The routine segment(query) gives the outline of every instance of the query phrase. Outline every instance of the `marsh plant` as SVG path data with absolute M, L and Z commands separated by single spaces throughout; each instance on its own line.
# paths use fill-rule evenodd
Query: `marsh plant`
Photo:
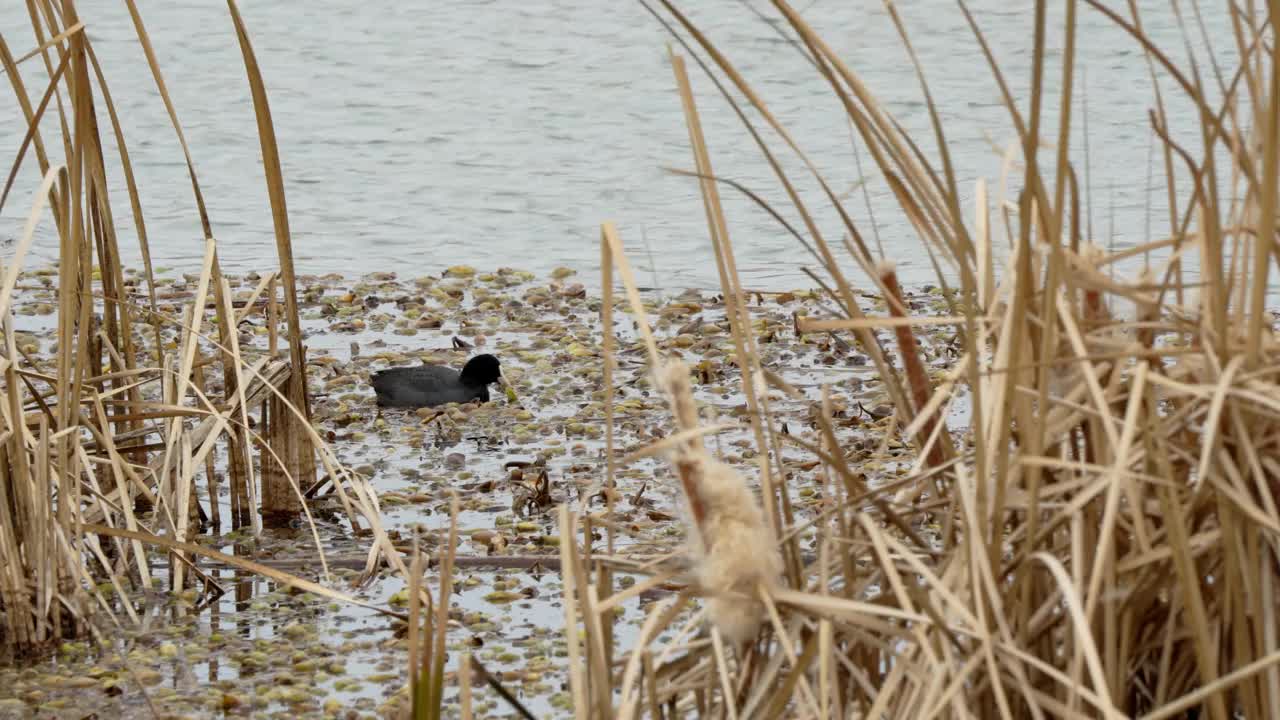
M 204 237 L 203 259 L 189 303 L 180 307 L 158 302 L 145 219 L 120 116 L 74 0 L 27 2 L 34 44 L 17 52 L 0 36 L 0 63 L 27 128 L 0 195 L 0 207 L 25 197 L 31 208 L 25 228 L 0 271 L 3 395 L 0 425 L 0 643 L 10 656 L 41 652 L 65 639 L 139 623 L 132 596 L 163 581 L 169 590 L 213 597 L 223 590 L 196 562 L 198 555 L 316 593 L 350 600 L 340 591 L 195 543 L 202 527 L 259 533 L 264 522 L 311 522 L 302 496 L 321 468 L 332 481 L 354 526 L 372 529 L 371 569 L 387 551 L 400 571 L 405 568 L 379 525 L 377 501 L 364 479 L 349 473 L 311 426 L 287 209 L 269 106 L 249 35 L 233 0 L 228 3 L 251 88 L 279 254 L 279 270 L 263 270 L 261 282 L 247 297 L 234 297 L 218 262 L 217 245 L 192 157 L 140 12 L 132 0 L 126 0 L 143 53 L 189 169 L 196 220 Z M 17 342 L 13 304 L 19 282 L 43 278 L 56 297 L 55 355 L 43 361 Z M 24 263 L 45 224 L 58 244 L 55 275 L 24 275 Z M 252 317 L 268 323 L 271 337 L 268 352 L 241 353 L 236 328 Z M 119 259 L 123 242 L 138 242 L 144 267 L 141 276 L 126 273 Z M 116 196 L 128 197 L 133 239 L 117 233 Z M 44 84 L 28 88 L 22 70 L 35 63 L 44 67 Z M 229 484 L 231 518 L 220 518 L 219 481 Z M 315 525 L 310 524 L 321 576 L 331 581 Z M 155 548 L 167 553 L 162 580 L 148 552 Z M 109 185 L 107 167 L 120 170 L 124 188 Z M 18 183 L 20 169 L 39 182 Z
M 803 54 L 844 110 L 859 145 L 934 262 L 946 310 L 923 318 L 904 306 L 895 268 L 864 242 L 866 220 L 840 199 L 750 82 L 675 2 L 645 2 L 680 44 L 671 57 L 694 156 L 684 175 L 701 188 L 756 446 L 762 527 L 781 560 L 776 581 L 768 553 L 725 566 L 708 539 L 708 518 L 746 506 L 736 479 L 732 493 L 710 493 L 686 471 L 715 427 L 691 428 L 680 381 L 667 375 L 676 435 L 653 448 L 670 456 L 687 501 L 686 553 L 649 568 L 650 579 L 614 592 L 607 553 L 587 545 L 565 546 L 566 564 L 571 647 L 581 622 L 585 659 L 571 676 L 577 717 L 1184 717 L 1269 717 L 1280 700 L 1280 636 L 1277 632 L 1280 354 L 1268 292 L 1276 254 L 1280 133 L 1280 8 L 1274 3 L 1192 3 L 1142 11 L 1174 13 L 1185 34 L 1199 38 L 1200 12 L 1229 14 L 1233 46 L 1178 64 L 1145 34 L 1138 5 L 1066 0 L 1063 26 L 1049 28 L 1046 1 L 1027 6 L 1034 51 L 1028 96 L 1015 98 L 974 13 L 957 4 L 983 53 L 1016 135 L 1008 197 L 992 197 L 981 180 L 966 205 L 924 67 L 915 66 L 933 132 L 914 138 L 792 5 L 772 2 L 793 50 Z M 720 198 L 721 192 L 746 192 L 808 251 L 831 310 L 828 316 L 797 318 L 798 331 L 848 334 L 881 375 L 894 410 L 884 432 L 911 442 L 915 461 L 901 471 L 871 471 L 858 462 L 866 454 L 837 442 L 828 387 L 811 399 L 818 429 L 810 436 L 788 433 L 770 411 L 770 396 L 797 392 L 761 361 Z M 1089 233 L 1080 169 L 1069 161 L 1077 108 L 1076 18 L 1082 12 L 1100 13 L 1124 31 L 1159 87 L 1148 128 L 1170 204 L 1168 234 L 1117 252 Z M 783 212 L 714 167 L 684 66 L 693 59 L 748 130 L 790 204 Z M 637 639 L 624 648 L 611 644 L 609 612 L 621 599 L 674 577 L 685 578 L 687 590 L 652 605 Z M 796 448 L 813 458 L 831 501 L 816 516 L 795 513 Z M 923 366 L 914 335 L 939 323 L 955 328 L 954 361 L 943 372 Z M 616 230 L 606 226 L 605 287 L 617 266 L 636 318 L 643 314 Z M 824 229 L 814 218 L 818 205 L 836 206 L 841 225 Z M 914 36 L 890 4 L 885 5 L 912 60 Z M 1170 128 L 1189 124 L 1201 146 L 1179 144 Z M 1172 117 L 1165 106 L 1174 92 L 1195 112 Z M 863 292 L 885 299 L 888 312 L 868 314 Z M 949 428 L 941 419 L 962 406 L 968 426 Z M 1146 264 L 1127 276 L 1115 266 L 1145 256 Z M 1058 98 L 1045 91 L 1050 72 L 1060 72 Z M 650 345 L 650 365 L 661 374 L 666 360 Z M 1049 32 L 1061 33 L 1061 53 L 1047 51 Z M 815 198 L 797 191 L 800 178 L 821 189 Z M 1233 68 L 1221 62 L 1225 49 L 1240 60 Z

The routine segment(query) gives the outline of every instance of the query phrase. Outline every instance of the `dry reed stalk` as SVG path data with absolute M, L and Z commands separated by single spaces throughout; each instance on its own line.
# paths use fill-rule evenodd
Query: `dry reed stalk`
M 280 268 L 280 280 L 284 295 L 285 319 L 289 328 L 288 337 L 291 363 L 298 379 L 291 387 L 288 396 L 290 403 L 301 412 L 301 422 L 309 422 L 310 411 L 306 380 L 306 360 L 297 305 L 298 293 L 293 264 L 292 245 L 280 158 L 265 86 L 247 30 L 242 20 L 235 0 L 227 0 L 242 52 L 254 103 L 268 192 L 271 204 Z M 289 445 L 287 456 L 289 473 L 301 483 L 310 484 L 315 474 L 315 457 L 312 448 L 305 444 Z M 287 423 L 292 431 L 285 437 L 292 437 L 298 432 L 292 419 Z
M 614 409 L 615 391 L 613 378 L 615 338 L 613 320 L 613 264 L 608 242 L 601 242 L 602 291 L 601 324 L 603 334 L 602 351 L 603 359 L 602 382 L 604 395 L 605 433 L 605 494 L 606 516 L 610 522 L 606 523 L 606 554 L 611 557 L 616 551 L 614 521 L 616 487 L 614 445 Z M 615 616 L 609 615 L 602 627 L 603 634 L 602 643 L 606 668 L 613 666 Z M 613 595 L 613 579 L 610 569 L 602 564 L 594 563 L 601 595 Z M 590 534 L 587 538 L 590 549 Z
M 262 479 L 262 511 L 264 524 L 273 527 L 286 527 L 301 510 L 301 503 L 295 499 L 287 461 L 264 468 Z M 281 396 L 273 396 L 268 399 L 264 416 L 262 435 L 274 455 L 283 459 L 293 458 L 294 451 L 291 418 L 284 405 L 293 385 L 292 375 L 285 381 Z
M 464 651 L 460 659 L 458 673 L 459 697 L 459 715 L 462 720 L 469 720 L 473 717 L 472 700 L 472 657 L 469 651 Z
M 575 559 L 575 547 L 573 527 L 573 516 L 568 507 L 562 505 L 559 510 L 558 524 L 562 537 L 569 540 L 560 542 L 560 551 L 563 580 L 563 602 L 565 613 L 565 630 L 569 661 L 568 670 L 575 717 L 580 720 L 590 717 L 591 707 L 588 701 L 588 676 L 585 672 L 581 658 L 582 651 L 578 631 L 579 608 L 581 603 L 583 614 L 587 611 L 586 603 L 578 598 L 580 580 Z
M 450 505 L 450 524 L 448 538 L 438 562 L 440 577 L 435 597 L 423 585 L 423 574 L 428 564 L 416 547 L 407 580 L 409 596 L 408 636 L 409 703 L 401 708 L 397 716 L 423 720 L 440 720 L 444 706 L 444 670 L 447 658 L 446 636 L 451 600 L 454 564 L 458 534 L 457 518 L 460 506 L 458 495 L 453 492 Z M 466 683 L 460 691 L 464 717 L 470 712 L 469 667 L 466 672 L 459 670 L 458 681 Z M 463 662 L 467 663 L 470 658 L 464 657 Z
M 415 545 L 408 581 L 408 597 L 409 601 L 407 637 L 408 646 L 407 650 L 409 685 L 409 692 L 411 700 L 410 711 L 417 711 L 419 702 L 419 684 L 423 685 L 423 696 L 428 690 L 425 681 L 421 676 L 426 665 L 421 655 L 424 636 L 431 637 L 429 620 L 425 633 L 419 630 L 422 611 L 424 591 L 422 587 L 422 575 L 426 567 L 424 559 L 419 549 Z M 429 711 L 424 707 L 424 714 Z M 428 597 L 428 607 L 431 599 Z
M 739 281 L 733 249 L 711 165 L 709 153 L 683 59 L 672 53 L 671 60 L 676 78 L 694 157 L 710 234 L 740 374 L 740 380 L 746 400 L 757 449 L 757 463 L 768 526 L 773 535 L 778 536 L 782 525 L 794 523 L 789 490 L 783 480 L 787 475 L 781 464 L 778 439 L 774 426 L 762 420 L 771 414 L 767 393 L 757 393 L 758 379 L 763 372 L 743 290 Z M 793 582 L 798 580 L 800 569 L 798 545 L 792 540 L 783 544 L 784 559 Z M 776 469 L 771 467 L 769 461 L 771 455 L 777 463 Z
M 769 146 L 747 117 L 734 97 L 694 51 L 693 45 L 676 34 L 674 26 L 642 0 L 642 4 L 674 35 L 708 74 L 722 96 L 744 124 L 804 222 L 804 227 L 811 236 L 812 245 L 797 234 L 798 238 L 832 275 L 837 291 L 831 294 L 845 312 L 860 320 L 863 316 L 852 287 L 839 271 L 836 259 L 805 203 Z M 670 0 L 661 0 L 662 5 L 708 54 L 716 65 L 748 100 L 750 104 L 798 157 L 822 189 L 825 197 L 834 201 L 836 196 L 809 158 L 802 151 L 795 139 L 773 114 L 763 100 L 729 61 Z M 865 352 L 883 376 L 890 398 L 905 415 L 907 410 L 906 401 L 897 378 L 890 370 L 876 335 L 861 327 L 854 334 L 859 348 Z M 855 261 L 866 268 L 871 256 L 847 214 L 842 213 L 841 218 L 849 235 L 857 246 L 846 244 Z M 782 217 L 767 205 L 762 204 L 775 218 Z M 695 173 L 701 178 L 715 177 L 704 173 Z M 686 125 L 691 113 L 686 112 Z M 844 209 L 836 202 L 838 211 Z
M 268 287 L 268 311 L 267 315 L 268 325 L 268 354 L 274 357 L 278 352 L 279 310 L 277 296 L 277 278 L 273 272 Z
M 227 355 L 231 360 L 230 368 L 224 366 L 224 380 L 229 398 L 233 397 L 239 409 L 239 415 L 231 425 L 227 455 L 228 475 L 234 488 L 243 488 L 243 508 L 254 508 L 256 480 L 248 434 L 249 423 L 247 398 L 245 391 L 246 382 L 241 373 L 241 366 L 246 364 L 241 355 L 238 331 L 238 316 L 230 305 L 231 289 L 224 277 L 221 282 L 222 287 L 221 300 L 222 304 L 219 309 L 220 326 L 230 328 L 229 336 L 231 344 Z M 210 482 L 210 497 L 214 498 L 215 486 Z M 257 523 L 251 520 L 250 525 L 256 532 L 258 528 Z M 245 313 L 252 305 L 252 297 Z

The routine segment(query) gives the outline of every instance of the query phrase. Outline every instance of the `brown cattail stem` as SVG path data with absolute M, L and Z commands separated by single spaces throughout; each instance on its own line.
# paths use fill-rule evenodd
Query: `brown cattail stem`
M 695 464 L 684 458 L 675 462 L 681 484 L 688 503 L 689 509 L 699 533 L 705 542 L 705 523 L 706 511 L 705 506 L 700 496 L 695 471 Z
M 693 435 L 678 445 L 673 454 L 674 464 L 695 525 L 701 540 L 705 543 L 706 508 L 698 486 L 700 465 L 693 456 L 702 449 L 700 437 Z M 681 370 L 667 369 L 667 376 L 659 379 L 659 386 L 666 388 L 678 431 L 688 431 L 698 428 L 697 410 L 694 405 L 687 376 L 679 374 Z
M 1109 314 L 1100 291 L 1095 287 L 1089 287 L 1084 292 L 1082 331 L 1087 335 L 1104 326 L 1109 320 Z M 1094 463 L 1100 461 L 1097 439 L 1101 430 L 1097 420 L 1092 418 L 1082 421 L 1081 427 L 1085 445 L 1085 462 Z M 1082 257 L 1085 263 L 1096 270 L 1098 261 L 1103 257 L 1103 252 L 1098 246 L 1091 244 L 1086 246 L 1082 252 Z M 1099 381 L 1105 386 L 1109 378 L 1109 371 L 1100 376 Z
M 933 392 L 932 383 L 924 367 L 919 348 L 911 326 L 899 325 L 894 330 L 903 364 L 907 377 L 915 412 L 919 413 L 926 407 Z M 896 318 L 907 318 L 906 307 L 893 263 L 886 261 L 881 263 L 878 269 L 881 281 L 886 293 L 886 302 L 890 315 Z M 927 454 L 926 461 L 929 467 L 938 467 L 954 454 L 949 435 L 943 430 Z M 916 438 L 921 448 L 934 432 L 938 419 L 935 414 L 923 423 Z

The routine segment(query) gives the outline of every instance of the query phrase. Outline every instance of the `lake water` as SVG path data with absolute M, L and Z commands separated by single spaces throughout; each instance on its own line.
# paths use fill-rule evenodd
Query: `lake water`
M 718 285 L 703 211 L 694 182 L 662 170 L 692 166 L 686 131 L 665 46 L 671 39 L 639 3 L 590 0 L 476 0 L 364 5 L 346 0 L 241 3 L 267 83 L 285 172 L 295 254 L 302 272 L 434 274 L 450 265 L 509 266 L 541 272 L 563 264 L 597 278 L 599 223 L 617 222 L 643 283 L 671 290 Z M 227 7 L 213 0 L 138 3 L 190 144 L 225 267 L 236 272 L 276 266 L 272 226 L 245 72 Z M 694 14 L 787 124 L 837 192 L 848 192 L 848 206 L 869 243 L 877 235 L 910 284 L 934 279 L 926 254 L 862 150 L 872 221 L 846 119 L 820 77 L 783 37 L 768 3 L 698 0 Z M 1098 12 L 1082 6 L 1079 21 L 1080 86 L 1087 90 L 1093 228 L 1098 241 L 1124 247 L 1167 232 L 1163 190 L 1147 191 L 1151 154 L 1145 122 L 1154 97 L 1146 63 L 1134 42 Z M 195 272 L 204 247 L 185 166 L 122 0 L 83 0 L 78 4 L 125 122 L 156 264 Z M 947 127 L 949 146 L 968 197 L 980 176 L 999 186 L 999 154 L 1015 137 L 979 48 L 956 5 L 931 0 L 899 4 Z M 919 85 L 880 0 L 804 0 L 797 5 L 934 158 L 936 151 Z M 764 212 L 726 188 L 726 206 L 741 272 L 748 287 L 787 288 L 812 285 L 799 268 L 813 260 Z M 702 75 L 693 78 L 716 171 L 786 206 L 778 185 L 736 118 Z M 970 3 L 1016 93 L 1029 85 L 1033 4 L 982 0 Z M 6 254 L 21 232 L 39 176 L 30 160 L 0 220 Z M 0 155 L 7 170 L 26 128 L 7 88 L 0 98 Z M 16 56 L 34 46 L 23 3 L 7 2 L 0 10 L 0 31 Z M 1143 19 L 1148 33 L 1176 58 L 1184 57 L 1182 35 L 1166 5 L 1158 5 Z M 1235 60 L 1229 18 L 1216 6 L 1204 18 L 1207 34 L 1229 69 Z M 1196 118 L 1165 80 L 1175 134 L 1196 146 Z M 118 172 L 113 201 L 128 261 L 139 257 Z M 804 178 L 801 184 L 832 242 L 842 234 L 835 215 Z M 1053 3 L 1050 39 L 1055 64 L 1062 41 L 1060 3 Z M 1083 115 L 1076 115 L 1071 153 L 1083 170 Z M 32 95 L 44 88 L 38 60 L 23 65 Z M 35 262 L 56 255 L 47 234 Z M 1056 125 L 1057 109 L 1049 102 L 1046 115 Z M 1194 24 L 1191 45 L 1204 52 Z M 1056 64 L 1046 79 L 1058 87 Z

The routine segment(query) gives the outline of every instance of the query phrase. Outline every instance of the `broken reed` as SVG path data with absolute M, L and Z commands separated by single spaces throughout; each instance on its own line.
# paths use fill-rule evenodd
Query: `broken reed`
M 1015 99 L 975 16 L 958 4 L 986 58 L 1021 148 L 1019 195 L 997 200 L 994 219 L 983 182 L 965 209 L 941 121 L 907 29 L 890 3 L 885 6 L 916 68 L 934 137 L 910 138 L 865 84 L 786 1 L 773 0 L 794 49 L 804 55 L 836 97 L 904 216 L 934 258 L 948 311 L 943 318 L 910 317 L 893 277 L 862 241 L 858 223 L 745 77 L 672 1 L 644 4 L 709 76 L 768 161 L 800 224 L 785 226 L 812 255 L 836 315 L 797 321 L 800 331 L 847 332 L 871 360 L 897 412 L 884 429 L 914 443 L 914 464 L 904 473 L 869 480 L 859 463 L 866 451 L 841 447 L 826 388 L 815 407 L 816 433 L 781 435 L 767 405 L 770 392 L 795 393 L 756 354 L 745 307 L 734 303 L 738 283 L 717 186 L 742 187 L 715 175 L 680 55 L 672 58 L 694 153 L 693 176 L 699 181 L 757 444 L 762 499 L 787 567 L 780 584 L 757 586 L 764 613 L 760 631 L 741 647 L 722 642 L 713 602 L 696 611 L 695 596 L 713 594 L 677 561 L 653 564 L 631 588 L 613 593 L 594 581 L 586 547 L 562 542 L 571 686 L 579 717 L 1109 717 L 1267 717 L 1280 703 L 1280 509 L 1280 349 L 1268 303 L 1280 197 L 1280 8 L 1233 2 L 1214 6 L 1230 16 L 1236 68 L 1204 37 L 1216 62 L 1179 65 L 1145 33 L 1136 2 L 1117 12 L 1099 0 L 1065 0 L 1062 53 L 1048 53 L 1046 2 L 1033 5 L 1034 51 L 1029 96 Z M 1150 127 L 1171 204 L 1169 234 L 1121 253 L 1107 253 L 1088 235 L 1070 143 L 1076 105 L 1076 18 L 1083 5 L 1121 27 L 1161 82 L 1197 107 L 1195 118 L 1170 118 L 1159 94 Z M 677 576 L 694 581 L 686 590 L 652 605 L 631 647 L 620 647 L 622 670 L 605 662 L 598 641 L 618 604 Z M 812 453 L 832 499 L 811 517 L 794 516 L 788 472 L 802 472 L 783 448 Z M 945 372 L 928 377 L 913 357 L 913 325 L 944 324 L 956 328 L 956 359 Z M 840 214 L 839 242 L 830 242 L 776 155 L 793 152 Z M 606 224 L 605 288 L 616 265 L 630 300 L 636 292 L 617 233 Z M 858 269 L 891 309 L 886 317 L 867 317 L 843 261 Z M 1042 112 L 1051 57 L 1062 74 L 1057 124 Z M 972 422 L 952 443 L 939 421 L 958 402 L 968 403 Z M 1179 145 L 1169 130 L 1177 120 L 1204 141 L 1199 151 Z M 608 523 L 608 516 L 580 516 L 565 509 L 560 526 L 567 539 L 578 522 Z M 1114 263 L 1147 254 L 1149 270 L 1125 279 Z M 805 531 L 817 558 L 796 564 Z M 897 336 L 897 363 L 876 333 Z M 642 304 L 631 305 L 651 351 Z M 1200 69 L 1213 66 L 1216 102 Z M 699 524 L 713 510 L 696 506 L 690 516 Z M 763 124 L 781 143 L 765 142 Z
M 105 578 L 123 599 L 131 589 L 152 587 L 152 571 L 144 545 L 170 548 L 169 583 L 177 591 L 198 577 L 201 592 L 221 591 L 195 563 L 196 555 L 217 555 L 188 542 L 200 531 L 221 532 L 216 455 L 226 452 L 232 528 L 261 529 L 261 518 L 286 523 L 303 511 L 302 492 L 314 481 L 317 451 L 353 521 L 362 516 L 373 524 L 375 541 L 394 553 L 377 523 L 376 503 L 360 482 L 339 465 L 309 425 L 306 378 L 282 178 L 267 101 L 248 36 L 233 0 L 228 0 L 252 89 L 276 231 L 281 272 L 271 273 L 238 308 L 219 266 L 212 230 L 192 160 L 148 35 L 133 0 L 127 0 L 138 38 L 187 162 L 206 251 L 193 301 L 177 315 L 157 303 L 145 217 L 117 110 L 74 0 L 29 2 L 35 48 L 16 56 L 0 37 L 0 61 L 28 128 L 0 198 L 0 207 L 14 199 L 17 173 L 24 160 L 39 171 L 29 219 L 9 264 L 0 265 L 3 393 L 0 432 L 0 646 L 24 654 L 97 627 L 91 617 L 99 610 L 114 622 L 137 621 L 131 602 L 106 598 L 99 589 Z M 52 221 L 58 239 L 56 360 L 43 362 L 17 347 L 13 315 L 14 291 L 40 223 Z M 125 279 L 117 234 L 106 167 L 119 160 L 144 266 L 140 287 Z M 238 346 L 237 327 L 254 313 L 265 293 L 271 352 L 247 357 Z M 29 89 L 18 71 L 19 63 L 43 63 L 48 82 Z M 63 135 L 46 139 L 40 121 L 53 114 Z M 286 324 L 287 357 L 277 357 L 278 322 Z M 111 130 L 119 156 L 109 157 L 101 132 Z M 263 572 L 281 582 L 303 586 L 305 581 L 280 573 Z M 225 561 L 260 572 L 264 568 L 233 558 Z M 60 161 L 50 157 L 52 147 L 66 150 Z M 154 511 L 145 521 L 138 511 Z

